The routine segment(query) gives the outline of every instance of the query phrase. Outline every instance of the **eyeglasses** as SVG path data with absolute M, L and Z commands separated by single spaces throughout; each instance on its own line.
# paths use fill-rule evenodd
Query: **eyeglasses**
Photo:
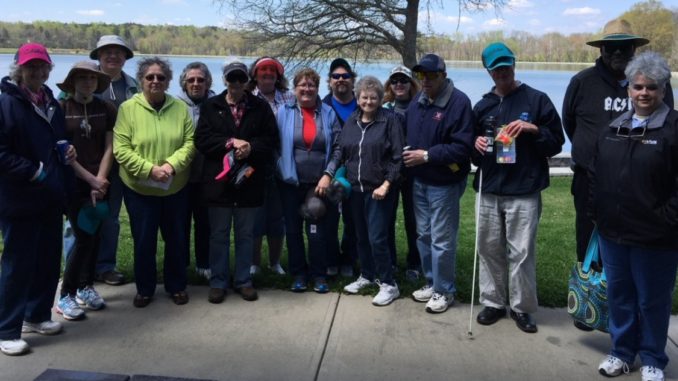
M 230 83 L 234 83 L 237 82 L 241 83 L 245 83 L 248 81 L 248 77 L 245 75 L 241 73 L 235 73 L 233 74 L 228 74 L 226 77 L 226 81 Z
M 350 73 L 333 73 L 329 76 L 333 79 L 336 80 L 342 79 L 347 80 L 352 78 L 354 76 Z
M 644 89 L 646 89 L 648 91 L 657 91 L 659 87 L 658 86 L 657 84 L 642 85 L 640 84 L 634 84 L 631 86 L 633 90 L 637 91 L 641 91 Z
M 405 85 L 410 83 L 410 80 L 408 78 L 402 77 L 400 78 L 391 78 L 389 82 L 392 85 L 402 84 Z
M 186 82 L 191 83 L 203 83 L 205 82 L 205 78 L 201 77 L 194 77 L 186 79 Z
M 440 74 L 440 72 L 414 72 L 414 75 L 417 79 L 422 80 L 426 79 L 429 80 L 434 80 L 438 78 Z
M 314 84 L 312 83 L 306 83 L 302 84 L 295 85 L 297 86 L 295 87 L 299 88 L 311 90 L 315 89 L 318 87 Z
M 626 120 L 621 123 L 617 129 L 616 134 L 617 137 L 634 139 L 638 139 L 643 138 L 646 132 L 649 122 L 649 118 L 642 123 L 642 126 L 631 128 L 627 127 L 623 127 L 624 124 L 630 124 L 631 120 Z
M 159 82 L 163 82 L 166 80 L 166 76 L 161 74 L 149 74 L 144 77 L 146 81 L 152 82 L 155 80 L 157 80 Z

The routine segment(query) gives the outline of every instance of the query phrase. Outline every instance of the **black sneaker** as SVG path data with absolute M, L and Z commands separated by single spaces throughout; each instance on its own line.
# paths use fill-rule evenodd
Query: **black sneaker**
M 106 283 L 106 284 L 115 286 L 124 284 L 125 279 L 123 274 L 115 270 L 111 270 L 100 274 L 97 274 L 96 279 L 97 281 Z

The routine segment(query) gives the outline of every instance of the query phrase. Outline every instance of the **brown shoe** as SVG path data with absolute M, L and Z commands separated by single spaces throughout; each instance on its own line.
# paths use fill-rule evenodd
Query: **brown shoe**
M 171 297 L 173 301 L 176 305 L 183 305 L 188 303 L 189 299 L 189 298 L 188 294 L 184 291 L 179 291 L 179 292 L 172 294 Z
M 241 287 L 236 289 L 236 292 L 240 294 L 244 300 L 249 301 L 254 301 L 258 299 L 258 295 L 256 291 L 253 287 L 249 286 L 244 286 L 246 287 Z
M 225 298 L 226 293 L 224 289 L 218 288 L 210 288 L 208 295 L 208 302 L 215 304 L 218 304 L 223 302 Z
M 152 299 L 152 297 L 148 296 L 143 296 L 139 294 L 137 294 L 134 298 L 133 303 L 134 307 L 139 308 L 143 308 L 147 306 L 151 303 Z

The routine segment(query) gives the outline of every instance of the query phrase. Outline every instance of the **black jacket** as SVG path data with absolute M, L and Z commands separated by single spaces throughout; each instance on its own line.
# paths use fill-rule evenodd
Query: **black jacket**
M 195 135 L 195 146 L 205 157 L 202 176 L 204 200 L 208 206 L 233 207 L 257 207 L 263 205 L 265 182 L 265 166 L 271 163 L 273 150 L 277 148 L 278 142 L 278 135 L 275 117 L 268 103 L 249 93 L 245 94 L 246 108 L 240 126 L 236 128 L 229 106 L 225 100 L 227 89 L 220 94 L 205 101 L 200 108 L 200 115 Z M 247 141 L 251 146 L 251 154 L 244 161 L 255 169 L 255 173 L 238 188 L 226 182 L 218 182 L 213 179 L 223 170 L 223 158 L 226 153 L 225 142 L 231 138 L 235 138 Z
M 531 122 L 539 128 L 539 134 L 522 133 L 514 142 L 516 150 L 516 162 L 512 164 L 497 164 L 496 159 L 496 152 L 481 154 L 474 149 L 472 158 L 474 163 L 482 169 L 483 183 L 483 192 L 499 195 L 525 195 L 541 191 L 549 186 L 549 173 L 548 158 L 561 152 L 564 139 L 560 117 L 547 95 L 522 83 L 514 91 L 502 98 L 492 92 L 486 94 L 474 107 L 474 112 L 477 122 L 475 129 L 475 136 L 484 136 L 483 124 L 488 116 L 495 116 L 499 126 L 518 120 L 522 112 L 529 113 Z M 477 191 L 481 171 L 477 171 L 474 181 L 474 187 Z
M 72 167 L 61 164 L 55 142 L 66 138 L 64 113 L 47 86 L 42 86 L 50 100 L 45 112 L 33 105 L 15 83 L 8 77 L 4 77 L 0 86 L 1 93 L 0 98 L 0 217 L 21 217 L 38 215 L 48 210 L 64 211 L 74 189 L 75 179 Z M 41 182 L 31 180 L 41 166 L 46 176 Z
M 626 86 L 622 86 L 612 75 L 603 63 L 601 57 L 595 61 L 595 66 L 581 71 L 572 78 L 567 88 L 563 102 L 562 115 L 565 132 L 572 143 L 572 161 L 580 167 L 587 168 L 591 163 L 597 138 L 609 123 L 623 113 L 631 109 L 631 105 Z M 673 93 L 668 82 L 664 101 L 672 110 L 673 106 Z
M 387 179 L 392 185 L 399 180 L 402 163 L 402 150 L 404 142 L 404 135 L 401 120 L 394 112 L 379 107 L 374 120 L 368 124 L 358 122 L 362 112 L 355 112 L 347 119 L 335 145 L 332 160 L 339 165 L 346 166 L 346 176 L 352 187 L 361 192 L 369 192 L 380 186 Z
M 597 141 L 590 184 L 593 200 L 592 204 L 595 221 L 602 236 L 620 244 L 657 249 L 678 249 L 678 181 L 678 112 L 663 105 L 650 116 L 648 127 L 643 138 L 626 138 L 617 136 L 617 127 L 627 127 L 633 112 L 629 111 L 613 121 Z

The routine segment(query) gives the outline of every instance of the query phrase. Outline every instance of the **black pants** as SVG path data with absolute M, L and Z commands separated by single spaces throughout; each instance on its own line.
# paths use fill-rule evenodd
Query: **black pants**
M 190 241 L 192 227 L 194 231 L 194 236 L 193 238 L 194 244 L 195 264 L 197 268 L 209 269 L 209 246 L 210 230 L 208 212 L 207 206 L 202 203 L 201 197 L 202 183 L 189 182 L 186 187 L 189 194 L 189 209 L 188 220 L 186 223 L 186 235 Z M 190 251 L 186 259 L 186 263 L 190 265 Z
M 95 272 L 101 232 L 101 225 L 97 228 L 96 232 L 92 235 L 84 231 L 78 227 L 78 214 L 83 205 L 79 204 L 74 204 L 69 207 L 68 216 L 75 238 L 75 243 L 73 251 L 70 255 L 66 257 L 66 262 L 61 290 L 61 296 L 68 294 L 75 295 L 77 289 L 92 285 L 94 281 Z
M 407 269 L 420 269 L 421 264 L 421 260 L 416 241 L 417 241 L 416 222 L 414 211 L 413 194 L 413 183 L 412 179 L 407 179 L 401 184 L 401 189 L 403 206 L 404 224 L 406 235 L 408 248 L 407 255 Z
M 594 226 L 593 222 L 589 217 L 587 213 L 589 198 L 589 181 L 586 170 L 581 167 L 575 167 L 571 188 L 571 192 L 573 196 L 576 215 L 575 223 L 576 235 L 576 240 L 577 262 L 583 262 L 586 255 L 586 251 Z

